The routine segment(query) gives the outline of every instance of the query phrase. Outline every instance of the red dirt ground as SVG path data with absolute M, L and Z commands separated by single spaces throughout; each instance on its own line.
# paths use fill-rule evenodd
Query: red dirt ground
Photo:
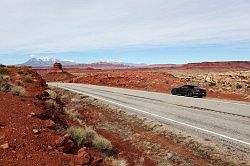
M 9 94 L 5 94 L 0 92 L 0 106 L 0 115 L 1 119 L 0 121 L 1 125 L 0 134 L 0 144 L 8 143 L 11 148 L 5 149 L 0 149 L 0 165 L 64 165 L 74 164 L 74 158 L 69 155 L 63 155 L 62 153 L 58 153 L 48 148 L 49 145 L 52 146 L 58 135 L 43 126 L 43 120 L 36 118 L 28 118 L 28 117 L 32 111 L 36 114 L 39 114 L 44 111 L 40 109 L 29 99 L 25 99 Z M 37 129 L 41 132 L 38 136 L 33 133 L 33 129 Z
M 229 61 L 225 62 L 210 62 L 192 63 L 186 64 L 177 68 L 182 69 L 190 69 L 195 70 L 193 69 L 206 70 L 217 70 L 215 71 L 224 70 L 250 70 L 250 61 Z
M 44 75 L 43 74 L 43 79 L 48 82 L 55 82 L 68 81 L 74 78 L 75 76 L 67 72 L 50 72 L 48 73 Z
M 179 85 L 186 84 L 179 79 L 168 73 L 147 72 L 135 71 L 107 71 L 109 72 L 104 72 L 90 73 L 87 75 L 73 79 L 73 80 L 69 82 L 80 83 L 91 84 L 100 85 L 111 86 L 128 88 L 132 88 L 145 90 L 152 91 L 165 92 L 170 91 L 170 89 Z
M 62 147 L 56 147 L 55 142 L 61 139 L 63 134 L 62 129 L 66 129 L 70 126 L 75 126 L 80 125 L 74 121 L 67 115 L 55 110 L 48 110 L 45 106 L 44 102 L 47 98 L 48 94 L 43 91 L 47 89 L 47 85 L 40 75 L 30 69 L 25 67 L 19 68 L 12 68 L 8 68 L 10 78 L 7 82 L 14 86 L 17 80 L 22 80 L 21 85 L 26 91 L 23 97 L 19 96 L 15 96 L 9 92 L 4 92 L 0 91 L 0 147 L 0 165 L 8 166 L 9 165 L 22 165 L 26 166 L 31 165 L 49 165 L 53 166 L 60 165 L 75 165 L 79 163 L 79 159 L 77 156 L 77 151 L 81 148 L 75 145 L 68 151 L 64 153 L 56 149 Z M 88 148 L 85 150 L 95 158 L 93 159 L 102 158 L 104 155 L 92 148 Z M 58 107 L 62 107 L 63 105 L 59 103 Z M 32 79 L 27 80 L 27 76 Z M 50 122 L 52 122 L 52 126 L 49 126 Z M 1 79 L 0 86 L 3 83 Z M 62 145 L 64 149 L 65 145 Z
M 169 93 L 172 88 L 187 84 L 186 82 L 168 73 L 164 72 L 160 72 L 137 70 L 117 70 L 119 71 L 90 72 L 83 74 L 83 76 L 72 79 L 70 82 L 78 83 L 91 84 L 105 86 L 109 86 L 127 88 L 158 92 Z M 230 94 L 214 92 L 208 92 L 207 97 L 225 99 L 233 100 L 244 101 L 250 102 L 249 100 L 243 98 L 243 95 L 235 94 Z M 208 87 L 204 87 L 202 88 L 208 89 Z

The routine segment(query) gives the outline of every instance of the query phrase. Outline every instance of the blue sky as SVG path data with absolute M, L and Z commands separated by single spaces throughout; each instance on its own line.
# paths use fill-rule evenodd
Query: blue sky
M 182 63 L 206 61 L 250 60 L 250 0 L 242 0 L 171 0 L 106 0 L 104 4 L 103 0 L 29 0 L 0 0 L 0 63 L 7 64 L 16 64 L 21 63 L 32 57 L 50 57 L 67 60 L 73 60 L 79 63 L 89 63 L 99 61 L 117 61 L 135 63 L 145 63 L 149 64 L 160 63 Z

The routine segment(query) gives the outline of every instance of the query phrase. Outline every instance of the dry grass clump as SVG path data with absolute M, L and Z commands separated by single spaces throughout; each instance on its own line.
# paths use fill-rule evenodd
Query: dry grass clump
M 96 137 L 100 137 L 98 135 L 92 128 L 88 127 L 84 128 L 80 127 L 71 127 L 67 129 L 67 133 L 70 134 L 74 142 L 79 146 L 83 143 L 83 141 L 89 140 L 90 141 L 94 140 Z
M 49 98 L 53 99 L 54 101 L 57 97 L 57 93 L 55 91 L 51 90 L 47 90 L 45 91 L 49 94 Z
M 67 102 L 69 97 L 67 95 L 63 95 L 60 97 L 60 101 L 63 103 Z
M 93 146 L 99 150 L 110 150 L 112 149 L 112 145 L 110 141 L 105 138 L 101 136 L 96 136 L 93 140 Z
M 15 83 L 17 86 L 21 86 L 23 82 L 20 80 L 16 80 Z
M 72 98 L 71 101 L 73 103 L 79 103 L 80 101 L 80 99 L 78 98 Z
M 92 140 L 97 136 L 99 135 L 95 132 L 97 131 L 94 131 L 92 127 L 85 127 L 86 137 L 86 139 Z
M 113 166 L 127 166 L 128 164 L 126 160 L 122 159 L 116 159 L 112 157 L 111 158 L 107 158 L 105 161 L 110 165 Z
M 2 85 L 1 83 L 0 90 L 4 92 L 7 92 L 11 91 L 12 87 L 12 85 L 8 83 L 3 83 Z
M 7 82 L 8 81 L 10 81 L 10 76 L 6 75 L 2 76 L 3 80 Z
M 88 127 L 84 128 L 78 127 L 71 127 L 67 129 L 67 133 L 70 134 L 74 142 L 79 146 L 83 144 L 83 141 L 87 140 L 92 142 L 93 147 L 97 148 L 99 150 L 111 150 L 112 148 L 111 142 L 105 138 L 97 134 L 92 128 Z
M 56 101 L 55 101 L 51 99 L 48 100 L 47 101 L 46 99 L 45 104 L 48 109 L 57 109 L 58 105 L 57 105 Z
M 82 123 L 81 117 L 79 113 L 75 111 L 72 110 L 74 109 L 66 108 L 65 107 L 64 112 L 74 119 L 75 120 L 79 122 L 80 123 Z
M 11 88 L 11 91 L 13 95 L 22 96 L 24 96 L 26 92 L 26 91 L 23 87 L 19 86 L 15 86 Z
M 81 145 L 84 139 L 85 137 L 86 139 L 86 133 L 84 129 L 79 127 L 71 127 L 67 129 L 67 132 L 71 137 L 74 142 L 75 143 L 79 146 Z
M 8 74 L 9 72 L 9 71 L 5 66 L 1 65 L 0 68 L 0 74 Z
M 33 82 L 33 78 L 29 75 L 27 75 L 26 77 L 25 75 L 24 81 L 28 83 L 32 83 Z
M 33 82 L 33 78 L 29 75 L 28 75 L 24 77 L 24 81 L 28 83 L 32 83 Z

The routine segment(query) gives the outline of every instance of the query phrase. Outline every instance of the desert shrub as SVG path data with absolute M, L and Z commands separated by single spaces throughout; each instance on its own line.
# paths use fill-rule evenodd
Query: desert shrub
M 24 74 L 25 73 L 21 70 L 20 70 L 16 73 L 20 74 Z
M 67 132 L 71 137 L 74 143 L 78 145 L 79 146 L 81 145 L 83 141 L 86 137 L 86 133 L 84 129 L 79 127 L 71 127 L 67 129 Z
M 237 89 L 241 89 L 242 87 L 242 85 L 238 84 L 236 86 Z
M 90 140 L 96 139 L 94 138 L 99 136 L 98 135 L 96 132 L 97 131 L 92 130 L 94 129 L 90 127 L 86 127 L 85 130 L 86 134 L 86 138 Z
M 70 134 L 73 140 L 78 146 L 82 144 L 84 140 L 88 140 L 93 142 L 97 137 L 99 138 L 100 136 L 90 127 L 83 128 L 81 127 L 71 127 L 67 129 L 67 133 Z
M 49 98 L 54 99 L 54 101 L 57 97 L 57 93 L 52 90 L 47 90 L 45 91 L 49 94 Z
M 15 87 L 11 88 L 11 91 L 13 95 L 22 96 L 24 96 L 26 92 L 26 91 L 23 87 L 19 86 L 13 86 Z
M 64 110 L 65 112 L 66 113 L 72 117 L 72 118 L 77 120 L 78 119 L 79 121 L 80 117 L 80 114 L 77 112 L 72 110 L 72 109 L 67 108 Z
M 1 78 L 3 78 L 3 80 L 7 82 L 8 81 L 10 81 L 10 77 L 11 76 L 5 75 Z
M 111 142 L 105 138 L 101 136 L 96 136 L 93 140 L 92 145 L 93 143 L 93 146 L 99 150 L 111 150 L 112 148 Z
M 5 84 L 2 84 L 0 88 L 2 92 L 3 91 L 6 92 L 11 91 L 12 87 L 12 85 L 8 83 L 3 83 Z
M 5 67 L 0 66 L 0 74 L 8 74 L 9 72 L 7 68 Z
M 105 159 L 108 164 L 112 166 L 127 166 L 128 164 L 126 160 L 122 159 L 116 159 L 112 157 L 110 158 Z
M 71 101 L 73 103 L 79 103 L 80 101 L 80 99 L 76 98 L 72 98 Z
M 57 109 L 58 106 L 57 105 L 56 101 L 55 101 L 51 99 L 48 100 L 47 101 L 46 99 L 45 104 L 48 109 Z
M 210 82 L 209 84 L 210 88 L 212 86 L 216 86 L 216 83 L 214 82 Z
M 28 83 L 32 83 L 33 81 L 32 77 L 30 75 L 26 75 L 28 76 L 25 76 L 24 81 Z
M 60 101 L 63 103 L 67 102 L 67 101 L 69 97 L 67 95 L 63 95 L 60 97 Z
M 21 80 L 17 80 L 16 79 L 15 84 L 19 86 L 22 85 L 22 81 Z

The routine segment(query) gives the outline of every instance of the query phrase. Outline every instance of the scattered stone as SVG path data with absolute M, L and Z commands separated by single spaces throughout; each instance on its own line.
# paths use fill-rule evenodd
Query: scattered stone
M 69 139 L 67 143 L 63 146 L 64 148 L 63 147 L 63 152 L 65 152 L 65 153 L 70 151 L 74 146 L 74 142 L 73 141 Z
M 66 153 L 70 151 L 74 148 L 74 142 L 70 139 L 70 135 L 68 134 L 67 134 L 62 137 L 58 137 L 60 138 L 56 139 L 54 144 L 58 151 Z
M 35 134 L 39 134 L 39 130 L 37 129 L 33 129 L 33 133 Z
M 50 120 L 45 120 L 44 122 L 44 126 L 49 128 L 53 128 L 55 124 L 55 122 L 54 121 L 49 119 Z
M 8 149 L 9 148 L 9 144 L 7 143 L 3 143 L 5 144 L 0 145 L 0 148 L 3 149 Z
M 80 165 L 82 165 L 89 164 L 91 157 L 89 153 L 85 151 L 87 150 L 85 148 L 81 148 L 78 152 L 78 161 Z
M 56 141 L 55 139 L 55 145 L 56 147 L 60 147 L 61 146 L 65 143 L 70 139 L 70 135 L 69 134 L 65 134 L 63 137 L 59 137 Z
M 63 145 L 65 141 L 63 137 L 60 137 L 54 141 L 56 142 L 54 143 L 55 147 L 59 147 Z
M 95 159 L 91 162 L 91 166 L 99 166 L 103 161 L 103 159 L 101 158 L 93 158 Z
M 33 112 L 30 113 L 31 116 L 34 116 L 37 115 Z
M 50 151 L 51 149 L 52 151 L 53 147 L 49 145 L 48 148 Z

